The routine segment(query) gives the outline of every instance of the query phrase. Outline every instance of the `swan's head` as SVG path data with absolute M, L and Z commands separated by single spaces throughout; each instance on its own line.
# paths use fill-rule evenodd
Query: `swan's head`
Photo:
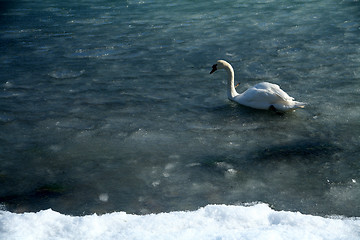
M 229 63 L 223 60 L 218 60 L 217 63 L 212 66 L 212 69 L 210 73 L 211 74 L 217 70 L 219 69 L 223 69 L 229 66 Z

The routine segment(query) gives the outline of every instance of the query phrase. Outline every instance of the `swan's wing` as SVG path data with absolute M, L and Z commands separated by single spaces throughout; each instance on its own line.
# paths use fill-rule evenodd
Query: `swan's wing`
M 294 100 L 294 98 L 290 97 L 287 93 L 282 90 L 278 85 L 266 82 L 261 82 L 263 83 L 256 84 L 253 88 L 264 91 L 264 92 L 270 94 L 268 95 L 272 95 L 277 98 L 277 101 L 285 101 L 285 102 Z
M 248 89 L 240 95 L 243 102 L 251 103 L 249 102 L 256 103 L 254 102 L 270 104 L 291 101 L 294 99 L 291 97 L 286 93 L 282 90 L 281 90 L 279 86 L 274 84 L 263 82 L 265 83 L 260 83 Z
M 233 100 L 243 105 L 259 109 L 268 109 L 272 106 L 276 108 L 277 110 L 286 111 L 298 108 L 304 108 L 305 103 L 294 101 L 294 98 L 290 97 L 287 93 L 280 89 L 278 85 L 265 82 L 256 85 L 250 88 L 241 94 L 235 97 Z

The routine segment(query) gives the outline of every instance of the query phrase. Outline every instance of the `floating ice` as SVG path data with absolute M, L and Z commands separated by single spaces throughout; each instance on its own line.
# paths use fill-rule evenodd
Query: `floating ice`
M 141 216 L 128 214 L 124 212 L 116 212 L 99 216 L 95 214 L 81 217 L 75 217 L 61 214 L 50 209 L 34 213 L 17 214 L 4 211 L 0 211 L 0 239 L 7 239 L 95 239 L 225 239 L 287 239 L 334 239 L 339 240 L 360 239 L 360 218 L 327 218 L 303 214 L 296 212 L 275 211 L 265 204 L 257 204 L 250 206 L 209 205 L 196 211 L 188 212 L 175 212 L 145 215 Z
M 106 193 L 101 193 L 99 196 L 99 200 L 103 202 L 107 202 L 109 198 L 109 195 Z
M 49 73 L 49 77 L 50 76 L 54 78 L 61 79 L 69 78 L 73 78 L 81 76 L 85 71 L 86 70 L 76 71 L 75 71 L 64 69 L 60 70 L 56 70 Z

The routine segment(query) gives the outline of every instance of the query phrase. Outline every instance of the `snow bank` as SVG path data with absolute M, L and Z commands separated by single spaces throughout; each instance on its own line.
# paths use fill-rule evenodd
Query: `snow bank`
M 241 206 L 209 205 L 196 211 L 188 212 L 175 212 L 145 215 L 141 216 L 128 214 L 121 212 L 110 213 L 99 216 L 95 214 L 81 217 L 67 216 L 51 210 L 46 210 L 35 213 L 16 214 L 5 211 L 0 211 L 0 239 L 107 239 L 167 239 L 267 239 L 302 239 L 347 239 L 360 239 L 360 218 L 327 218 L 303 214 L 295 212 L 275 211 L 265 204 L 257 204 L 252 206 Z

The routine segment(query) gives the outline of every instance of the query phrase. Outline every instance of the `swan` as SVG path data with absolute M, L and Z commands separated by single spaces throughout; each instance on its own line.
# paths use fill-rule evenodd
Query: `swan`
M 253 108 L 257 109 L 268 110 L 273 110 L 283 112 L 294 110 L 298 108 L 304 108 L 305 103 L 296 101 L 280 88 L 278 85 L 266 82 L 259 83 L 240 94 L 235 90 L 234 81 L 234 71 L 231 65 L 227 62 L 223 60 L 218 60 L 216 64 L 213 65 L 210 74 L 214 73 L 217 69 L 225 69 L 228 75 L 227 88 L 227 95 L 229 99 L 242 105 Z

